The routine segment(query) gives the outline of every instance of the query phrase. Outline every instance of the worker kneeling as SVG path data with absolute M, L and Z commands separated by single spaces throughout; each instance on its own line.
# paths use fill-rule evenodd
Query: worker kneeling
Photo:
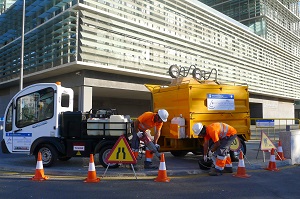
M 208 174 L 212 176 L 217 176 L 222 175 L 222 173 L 233 173 L 232 167 L 232 163 L 229 152 L 231 143 L 236 139 L 237 133 L 236 129 L 225 123 L 219 122 L 217 123 L 213 123 L 207 126 L 206 126 L 201 123 L 194 123 L 193 128 L 194 134 L 199 136 L 204 137 L 203 152 L 203 158 L 206 163 L 208 157 L 211 157 L 215 166 Z M 209 149 L 209 142 L 210 138 L 214 142 L 211 149 Z

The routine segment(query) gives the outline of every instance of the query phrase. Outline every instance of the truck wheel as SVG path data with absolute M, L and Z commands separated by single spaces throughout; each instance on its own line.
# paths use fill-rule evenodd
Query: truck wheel
M 189 152 L 187 151 L 172 151 L 170 152 L 173 156 L 178 157 L 183 157 Z
M 108 155 L 112 149 L 114 147 L 111 145 L 107 145 L 109 146 L 105 146 L 99 150 L 99 161 L 102 166 L 106 168 L 108 167 L 108 163 L 105 160 Z M 111 163 L 109 166 L 109 168 L 118 168 L 120 165 L 116 163 Z
M 45 144 L 41 146 L 37 152 L 42 152 L 41 153 L 43 165 L 45 167 L 49 167 L 55 163 L 58 157 L 58 153 L 57 151 L 52 145 L 48 144 Z M 35 157 L 37 161 L 38 155 L 38 153 L 36 153 Z

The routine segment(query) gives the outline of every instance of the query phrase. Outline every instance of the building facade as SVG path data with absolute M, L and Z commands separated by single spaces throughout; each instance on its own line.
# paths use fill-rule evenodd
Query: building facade
M 9 10 L 9 7 L 13 5 L 16 1 L 17 0 L 0 0 L 0 14 L 4 13 L 8 8 Z
M 274 0 L 232 0 L 228 1 L 216 0 L 200 0 L 204 3 L 209 6 L 239 22 L 249 27 L 251 31 L 288 52 L 297 56 L 299 56 L 299 38 L 300 34 L 299 27 L 300 23 L 299 12 L 299 0 L 282 0 L 278 1 Z M 295 118 L 300 118 L 300 110 L 299 106 L 300 102 L 298 99 L 295 99 Z M 282 66 L 282 68 L 285 72 L 289 66 Z
M 24 47 L 24 86 L 38 82 L 50 82 L 61 81 L 63 85 L 75 89 L 76 109 L 84 111 L 89 110 L 92 106 L 111 107 L 119 109 L 121 114 L 129 114 L 136 116 L 142 112 L 151 109 L 151 95 L 144 86 L 145 83 L 162 84 L 167 84 L 172 80 L 168 73 L 168 68 L 174 64 L 186 67 L 196 64 L 200 69 L 205 70 L 218 69 L 218 81 L 223 82 L 248 83 L 251 96 L 252 117 L 277 118 L 294 118 L 294 99 L 300 99 L 300 94 L 297 90 L 300 76 L 299 36 L 292 31 L 288 32 L 292 37 L 276 29 L 278 36 L 268 36 L 269 29 L 261 30 L 261 34 L 257 35 L 259 28 L 253 29 L 223 14 L 196 0 L 156 0 L 152 1 L 138 0 L 64 0 L 46 1 L 26 0 Z M 12 95 L 18 91 L 20 75 L 22 0 L 18 0 L 0 16 L 0 115 L 4 114 L 4 109 Z M 276 37 L 279 43 L 271 41 L 268 37 Z M 257 21 L 257 25 L 266 23 Z M 280 41 L 286 41 L 282 46 Z M 258 6 L 263 9 L 262 5 Z

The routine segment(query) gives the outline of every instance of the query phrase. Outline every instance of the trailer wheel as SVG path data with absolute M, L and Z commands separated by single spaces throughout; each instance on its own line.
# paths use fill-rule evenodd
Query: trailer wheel
M 55 163 L 58 157 L 58 152 L 52 145 L 48 144 L 43 144 L 45 145 L 41 145 L 36 154 L 35 153 L 36 162 L 38 158 L 38 152 L 41 152 L 43 166 L 45 167 L 49 167 Z
M 203 147 L 199 147 L 199 148 L 191 152 L 195 155 L 202 155 L 203 153 Z
M 99 150 L 99 161 L 102 166 L 106 168 L 108 167 L 108 163 L 105 160 L 108 155 L 112 149 L 113 147 L 113 145 L 108 145 L 106 146 L 105 146 Z M 109 166 L 109 168 L 118 168 L 120 165 L 116 163 L 111 163 Z
M 238 162 L 239 160 L 239 151 L 237 152 L 230 150 L 230 157 L 232 162 Z M 246 145 L 243 139 L 239 138 L 241 143 L 241 147 L 240 149 L 243 153 L 245 156 L 246 152 Z M 213 144 L 214 144 L 210 139 L 209 145 L 209 149 L 213 148 Z
M 232 151 L 230 151 L 230 155 L 232 162 L 238 162 L 239 160 L 239 150 L 238 152 Z M 246 145 L 244 141 L 244 139 L 243 141 L 240 137 L 241 146 L 240 150 L 242 151 L 245 156 L 246 154 Z
M 59 157 L 57 158 L 61 161 L 67 161 L 71 159 L 71 157 L 61 156 L 63 157 Z
M 187 151 L 172 151 L 170 152 L 173 156 L 178 157 L 183 157 L 189 152 Z

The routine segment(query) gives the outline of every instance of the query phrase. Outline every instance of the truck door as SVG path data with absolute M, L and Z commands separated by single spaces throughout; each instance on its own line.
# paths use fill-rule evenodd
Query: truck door
M 3 137 L 3 138 L 5 142 L 7 148 L 9 152 L 12 152 L 12 138 L 13 130 L 12 132 L 13 118 L 14 120 L 13 113 L 13 104 L 11 101 L 8 107 L 4 119 Z M 2 151 L 5 153 L 7 153 L 7 151 Z
M 31 145 L 34 141 L 40 137 L 46 136 L 50 136 L 54 137 L 57 133 L 56 122 L 56 111 L 54 108 L 56 104 L 54 88 L 50 87 L 45 87 L 47 88 L 40 89 L 16 98 L 14 100 L 15 107 L 13 110 L 13 116 L 14 120 L 13 122 L 11 135 L 12 143 L 12 152 L 28 152 L 29 154 Z

